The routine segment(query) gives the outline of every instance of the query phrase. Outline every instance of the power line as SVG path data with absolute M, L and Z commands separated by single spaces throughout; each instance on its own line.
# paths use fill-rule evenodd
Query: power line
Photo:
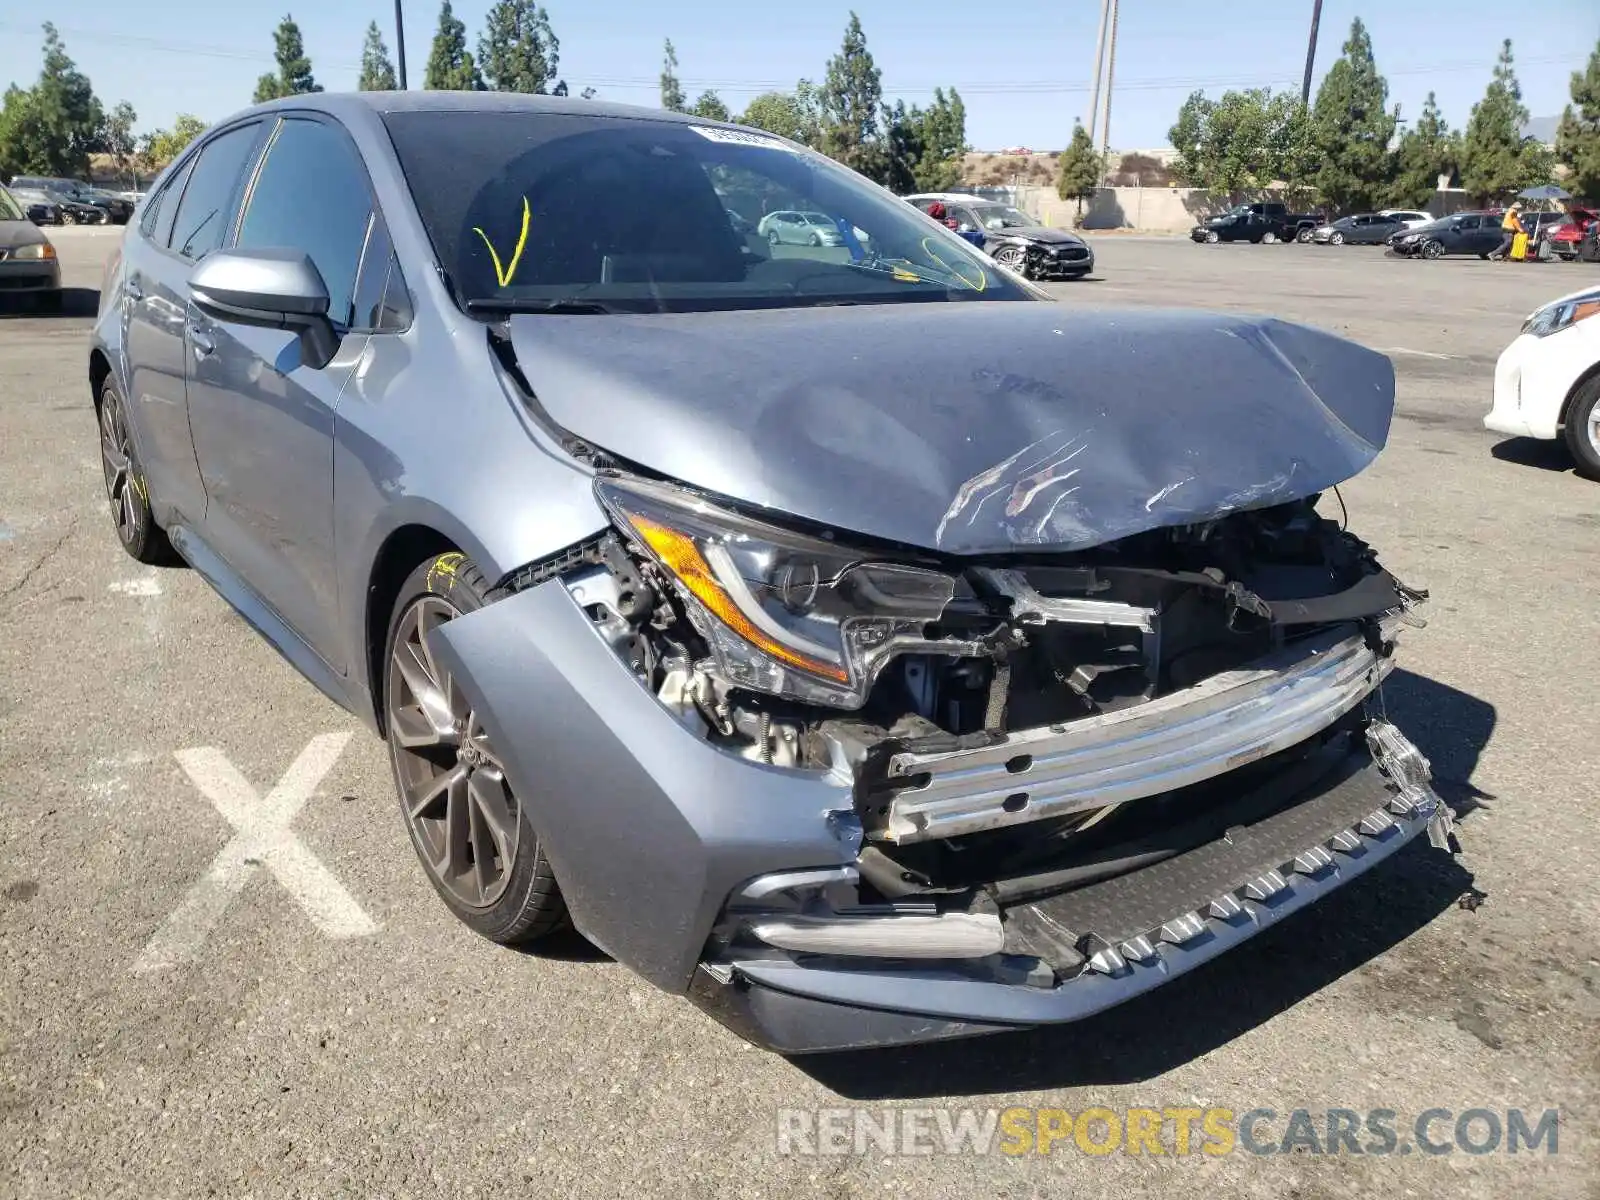
M 59 26 L 58 31 L 65 39 L 138 46 L 148 50 L 194 56 L 271 64 L 276 61 L 270 47 L 257 51 L 203 44 L 172 41 L 150 36 Z M 1174 76 L 1119 79 L 1117 91 L 1164 91 L 1299 86 L 1301 79 L 1288 75 L 1266 77 L 1255 75 Z M 1089 86 L 1055 79 L 1033 80 L 1004 79 L 957 82 L 954 86 L 964 95 L 1087 95 Z M 785 91 L 794 87 L 794 79 L 685 78 L 681 81 L 690 88 L 751 95 L 769 91 Z M 1493 69 L 1492 58 L 1416 65 L 1383 72 L 1386 77 L 1454 73 Z M 931 95 L 936 89 L 951 90 L 951 81 L 890 80 L 884 84 L 887 94 L 910 96 Z M 601 87 L 656 89 L 660 84 L 657 76 L 585 76 L 586 85 Z M 1550 55 L 1519 59 L 1518 67 L 1545 65 L 1578 66 L 1577 55 Z M 316 58 L 319 70 L 360 72 L 360 61 L 340 61 Z M 34 32 L 34 25 L 0 19 L 0 30 Z

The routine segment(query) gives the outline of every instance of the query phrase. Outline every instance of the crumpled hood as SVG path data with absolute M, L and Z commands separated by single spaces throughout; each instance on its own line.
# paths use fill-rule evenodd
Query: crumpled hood
M 1077 550 L 1143 531 L 1306 497 L 1357 474 L 1382 450 L 1393 412 L 1394 374 L 1388 358 L 1324 332 L 1268 318 L 1197 312 L 1075 310 L 1049 302 L 950 302 L 659 315 L 520 315 L 509 320 L 518 361 L 541 405 L 560 426 L 613 454 L 707 491 L 846 531 L 956 555 L 1034 548 Z

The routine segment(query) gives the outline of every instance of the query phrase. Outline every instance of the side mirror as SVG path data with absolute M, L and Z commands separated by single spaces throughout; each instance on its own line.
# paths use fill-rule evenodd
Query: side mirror
M 316 370 L 327 366 L 338 350 L 340 338 L 328 315 L 330 301 L 325 283 L 310 257 L 298 250 L 263 248 L 211 252 L 190 273 L 189 290 L 195 305 L 205 314 L 221 321 L 266 328 L 278 328 L 297 332 L 302 348 L 302 363 Z

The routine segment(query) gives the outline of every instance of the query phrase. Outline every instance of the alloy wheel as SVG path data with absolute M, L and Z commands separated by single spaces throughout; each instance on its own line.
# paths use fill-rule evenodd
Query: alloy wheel
M 1591 407 L 1586 430 L 1587 438 L 1596 458 L 1600 460 L 1600 402 Z
M 1443 256 L 1443 245 L 1437 241 L 1430 240 L 1422 247 L 1422 257 L 1429 259 L 1437 259 Z
M 1025 253 L 1020 247 L 1011 246 L 1000 249 L 994 256 L 997 263 L 1009 269 L 1020 272 L 1024 269 Z
M 137 490 L 142 487 L 133 469 L 131 440 L 120 400 L 114 392 L 108 391 L 102 401 L 100 423 L 103 474 L 111 512 L 119 537 L 125 545 L 133 544 L 139 533 L 141 510 Z
M 1208 231 L 1205 235 L 1205 242 L 1213 244 L 1219 242 L 1219 235 L 1214 231 Z
M 465 696 L 434 659 L 425 639 L 429 632 L 460 613 L 441 597 L 428 595 L 416 600 L 404 613 L 397 627 L 388 668 L 387 728 L 406 820 L 424 863 L 437 884 L 459 902 L 471 908 L 488 908 L 502 896 L 510 879 L 522 824 L 503 766 Z

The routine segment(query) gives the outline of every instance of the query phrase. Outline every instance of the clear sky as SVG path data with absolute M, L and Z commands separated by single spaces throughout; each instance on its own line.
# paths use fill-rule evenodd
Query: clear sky
M 168 0 L 132 5 L 123 0 L 76 0 L 65 6 L 6 5 L 0 18 L 0 82 L 32 83 L 40 67 L 38 19 L 54 15 L 68 49 L 108 105 L 126 98 L 136 106 L 141 130 L 167 125 L 182 110 L 212 121 L 248 103 L 257 75 L 272 68 L 272 29 L 287 8 L 300 23 L 318 82 L 330 90 L 354 88 L 365 24 L 376 18 L 394 54 L 392 1 Z M 926 102 L 935 86 L 957 86 L 967 103 L 969 140 L 976 148 L 1059 148 L 1086 109 L 1099 5 L 1097 0 L 919 0 L 854 0 L 889 97 Z M 685 91 L 716 88 L 736 114 L 754 94 L 807 77 L 817 81 L 839 46 L 852 0 L 822 0 L 776 5 L 744 0 L 552 0 L 546 5 L 561 43 L 560 66 L 574 93 L 593 85 L 605 100 L 655 105 L 663 37 L 675 41 Z M 1584 63 L 1600 37 L 1600 1 L 1546 0 L 1532 5 L 1473 0 L 1324 0 L 1317 75 L 1335 59 L 1353 16 L 1361 15 L 1371 31 L 1377 60 L 1406 116 L 1415 117 L 1428 90 L 1435 90 L 1448 120 L 1459 128 L 1486 85 L 1502 38 L 1512 36 L 1525 102 L 1533 117 L 1557 115 L 1567 101 L 1569 74 Z M 1312 0 L 1122 0 L 1110 144 L 1122 149 L 1161 147 L 1181 101 L 1192 90 L 1265 85 L 1299 89 Z M 409 80 L 419 87 L 439 10 L 433 0 L 405 0 Z M 454 5 L 474 44 L 490 0 L 462 0 Z

